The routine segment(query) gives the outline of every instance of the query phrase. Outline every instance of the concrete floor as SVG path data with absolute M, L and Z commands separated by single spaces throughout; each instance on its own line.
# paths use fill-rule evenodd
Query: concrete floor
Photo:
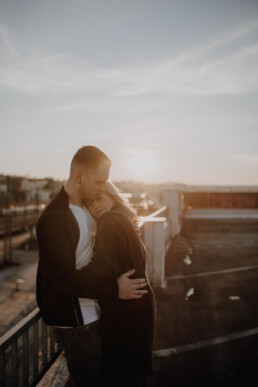
M 35 289 L 36 273 L 38 257 L 37 251 L 33 250 L 29 251 L 23 250 L 13 250 L 13 263 L 0 271 L 0 335 L 2 335 L 6 332 L 23 318 L 29 314 L 32 310 L 36 308 Z
M 155 289 L 158 310 L 155 346 L 155 378 L 157 387 L 170 386 L 254 386 L 258 386 L 258 249 L 258 222 L 252 221 L 209 221 L 185 220 L 181 235 L 173 241 L 166 259 L 166 266 L 167 288 L 163 290 Z

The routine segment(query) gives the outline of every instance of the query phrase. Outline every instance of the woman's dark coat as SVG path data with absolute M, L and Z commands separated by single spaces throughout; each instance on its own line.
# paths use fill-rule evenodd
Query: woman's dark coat
M 139 299 L 129 300 L 116 299 L 103 301 L 100 299 L 102 314 L 104 349 L 104 355 L 106 370 L 109 373 L 115 372 L 123 367 L 129 368 L 129 371 L 147 374 L 152 373 L 152 356 L 155 313 L 154 297 L 151 287 L 147 285 L 148 294 Z M 116 278 L 121 274 L 133 268 L 136 270 L 132 278 L 146 278 L 145 249 L 139 236 L 134 226 L 125 214 L 115 208 L 113 210 L 103 215 L 98 222 L 94 256 L 91 268 L 97 277 L 107 280 L 111 280 Z

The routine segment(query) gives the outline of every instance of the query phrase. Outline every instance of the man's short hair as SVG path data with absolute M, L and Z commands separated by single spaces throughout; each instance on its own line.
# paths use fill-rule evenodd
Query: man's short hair
M 104 152 L 101 151 L 101 150 L 94 146 L 81 146 L 75 154 L 71 162 L 71 169 L 74 165 L 79 164 L 83 165 L 86 167 L 92 168 L 96 168 L 99 166 L 104 166 L 109 168 L 111 165 L 111 161 Z

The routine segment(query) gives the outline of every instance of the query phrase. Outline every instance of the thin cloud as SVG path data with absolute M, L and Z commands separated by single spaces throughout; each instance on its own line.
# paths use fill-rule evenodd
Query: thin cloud
M 6 29 L 0 26 L 0 35 L 6 54 L 6 60 L 0 67 L 0 84 L 5 87 L 14 89 L 22 93 L 39 95 L 44 94 L 63 94 L 80 93 L 80 99 L 85 95 L 90 96 L 97 95 L 117 99 L 146 94 L 158 96 L 164 94 L 179 96 L 200 96 L 220 94 L 230 94 L 243 93 L 258 89 L 258 41 L 247 43 L 246 39 L 250 34 L 254 35 L 258 29 L 258 24 L 254 23 L 250 26 L 229 33 L 225 36 L 211 40 L 205 44 L 197 46 L 173 58 L 155 65 L 151 63 L 138 66 L 108 69 L 98 67 L 91 62 L 78 59 L 63 55 L 52 55 L 36 50 L 31 50 L 30 55 L 25 57 L 19 56 L 15 43 Z M 80 102 L 66 105 L 67 108 L 74 109 L 83 108 L 84 104 Z M 50 108 L 55 109 L 55 105 Z
M 18 51 L 17 50 L 13 44 L 9 31 L 0 23 L 0 38 L 1 56 L 2 60 L 7 58 L 16 59 L 19 57 Z
M 233 157 L 234 159 L 242 162 L 246 164 L 252 165 L 254 166 L 258 166 L 258 155 L 250 154 L 238 154 Z
M 129 88 L 121 93 L 124 96 L 151 93 L 166 93 L 174 95 L 199 96 L 219 94 L 223 94 L 242 93 L 258 89 L 258 42 L 250 43 L 242 43 L 242 39 L 245 40 L 250 33 L 258 32 L 258 23 L 245 27 L 236 32 L 231 32 L 225 37 L 211 41 L 204 46 L 199 45 L 181 54 L 177 57 L 154 66 L 145 67 L 135 71 L 132 77 L 135 81 L 130 83 Z
M 77 60 L 66 55 L 50 55 L 37 49 L 32 49 L 27 57 L 19 55 L 14 39 L 11 39 L 10 34 L 4 27 L 0 25 L 0 40 L 2 48 L 2 56 L 6 59 L 0 63 L 0 84 L 5 87 L 13 89 L 26 94 L 41 94 L 52 93 L 54 94 L 68 92 L 102 92 L 110 88 L 112 82 L 118 82 L 125 77 L 124 71 L 119 69 L 114 69 L 108 70 L 95 67 L 91 62 Z

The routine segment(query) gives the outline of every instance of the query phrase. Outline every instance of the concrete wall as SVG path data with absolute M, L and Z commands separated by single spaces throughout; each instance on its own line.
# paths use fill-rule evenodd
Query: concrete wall
M 181 229 L 181 225 L 182 203 L 182 196 L 180 191 L 176 190 L 164 190 L 163 193 L 163 201 L 164 205 L 168 207 L 168 220 L 170 224 L 170 230 L 172 239 L 173 238 L 177 235 L 178 235 Z

